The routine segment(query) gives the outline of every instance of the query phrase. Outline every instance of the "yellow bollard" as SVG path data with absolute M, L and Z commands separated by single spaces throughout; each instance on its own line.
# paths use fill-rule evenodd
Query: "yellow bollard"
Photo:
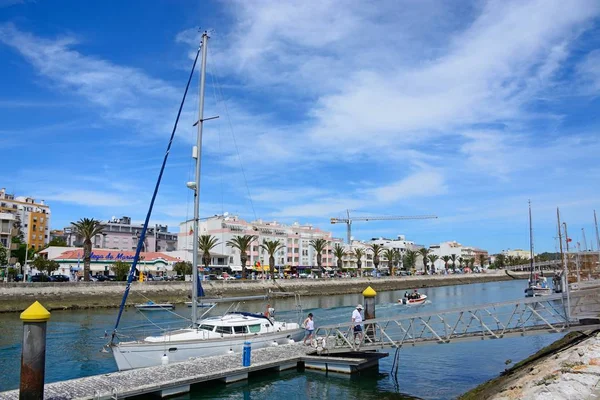
M 365 305 L 364 314 L 364 319 L 367 320 L 376 318 L 375 307 L 375 301 L 377 293 L 374 289 L 369 286 L 362 293 L 364 300 L 364 307 Z M 365 324 L 365 333 L 369 338 L 374 339 L 375 337 L 375 325 L 371 324 Z
M 47 321 L 50 319 L 50 312 L 45 309 L 37 300 L 21 314 L 20 318 L 23 322 L 23 337 L 20 382 L 19 400 L 24 400 L 43 399 L 45 370 L 46 338 Z

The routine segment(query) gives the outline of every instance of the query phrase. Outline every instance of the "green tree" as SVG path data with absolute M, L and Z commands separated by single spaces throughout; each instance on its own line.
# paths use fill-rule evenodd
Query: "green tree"
M 380 263 L 380 256 L 385 248 L 381 245 L 377 244 L 371 244 L 370 246 L 369 244 L 369 248 L 373 253 L 373 262 L 376 272 L 378 269 L 378 267 Z
M 389 249 L 384 250 L 383 256 L 387 261 L 389 271 L 391 276 L 394 276 L 394 264 L 396 256 L 396 250 L 387 248 Z
M 180 262 L 176 262 L 173 266 L 173 272 L 174 270 L 177 275 L 185 276 L 186 275 L 191 275 L 192 273 L 192 263 L 190 262 L 178 261 Z
M 202 253 L 202 259 L 205 270 L 209 267 L 211 259 L 211 253 L 210 255 L 211 250 L 219 244 L 217 238 L 211 235 L 201 235 L 198 240 L 198 245 L 199 249 Z
M 485 263 L 487 259 L 487 257 L 482 253 L 481 253 L 477 256 L 479 264 L 481 268 L 484 268 Z
M 76 222 L 72 222 L 73 229 L 79 236 L 83 237 L 83 250 L 84 272 L 84 281 L 89 281 L 90 277 L 90 266 L 92 247 L 92 239 L 97 235 L 102 233 L 103 229 L 100 221 L 93 219 L 83 218 Z
M 356 261 L 357 267 L 357 273 L 360 278 L 362 275 L 362 259 L 365 255 L 365 250 L 361 248 L 355 248 L 353 254 L 354 252 L 353 256 L 358 260 Z
M 429 254 L 428 257 L 429 260 L 431 265 L 431 273 L 434 274 L 435 274 L 435 263 L 439 258 L 440 257 L 434 254 Z
M 494 265 L 495 263 L 495 268 L 499 268 L 501 269 L 505 267 L 506 265 L 506 257 L 504 254 L 500 253 L 495 256 L 495 260 Z
M 402 261 L 402 254 L 400 250 L 399 249 L 395 249 L 394 252 L 395 253 L 394 256 L 393 261 L 394 259 L 394 263 L 393 263 L 396 268 L 399 268 Z
M 282 249 L 286 246 L 279 240 L 264 240 L 260 247 L 268 253 L 269 257 L 269 265 L 271 277 L 274 281 L 275 277 L 275 253 Z
M 409 270 L 414 270 L 417 258 L 417 251 L 411 250 L 410 249 L 405 252 L 403 259 L 404 269 L 408 271 Z
M 506 263 L 510 266 L 516 265 L 515 264 L 515 257 L 510 255 L 506 257 Z
M 8 251 L 0 242 L 0 266 L 2 266 L 7 265 L 8 261 Z
M 431 250 L 427 248 L 424 247 L 418 250 L 422 257 L 422 261 L 424 269 L 424 272 L 427 276 L 428 272 L 427 264 L 428 262 L 428 255 L 430 254 Z
M 251 244 L 257 237 L 253 235 L 244 235 L 242 236 L 236 236 L 230 240 L 226 242 L 227 245 L 240 251 L 240 258 L 242 266 L 242 279 L 246 279 L 246 263 L 248 259 L 247 253 L 249 249 Z
M 11 267 L 9 267 L 7 271 L 7 275 L 10 281 L 14 280 L 19 272 L 17 268 Z
M 55 238 L 51 239 L 46 247 L 52 247 L 50 246 L 61 247 L 67 247 L 67 243 L 65 239 L 60 237 L 53 237 Z
M 45 267 L 45 271 L 47 271 L 47 275 L 51 275 L 52 272 L 58 270 L 58 269 L 60 266 L 60 265 L 57 261 L 51 260 L 46 260 Z
M 333 254 L 336 258 L 337 268 L 338 268 L 338 272 L 341 272 L 343 264 L 343 258 L 345 255 L 345 250 L 343 246 L 336 242 L 333 248 Z
M 125 262 L 120 260 L 117 260 L 112 266 L 112 270 L 114 273 L 116 277 L 117 281 L 124 281 L 126 280 L 130 270 L 131 266 L 131 264 Z
M 319 277 L 322 277 L 322 270 L 323 272 L 322 263 L 322 254 L 325 250 L 328 245 L 328 241 L 322 238 L 318 238 L 320 239 L 314 239 L 309 242 L 310 246 L 314 249 L 316 253 L 317 265 L 319 273 Z

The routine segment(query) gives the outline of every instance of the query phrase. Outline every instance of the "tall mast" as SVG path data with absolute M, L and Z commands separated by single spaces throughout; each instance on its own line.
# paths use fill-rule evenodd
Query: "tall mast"
M 594 209 L 594 218 L 596 237 L 596 248 L 599 254 L 599 258 L 600 256 L 600 237 L 598 228 L 598 224 L 596 215 L 596 211 Z M 600 262 L 600 259 L 599 260 Z
M 587 244 L 587 240 L 585 235 L 585 231 L 584 228 L 581 228 L 582 232 L 583 244 L 583 250 L 587 252 L 588 251 Z
M 564 273 L 566 274 L 567 265 L 566 264 L 564 254 L 563 252 L 561 227 L 560 216 L 558 206 L 557 209 L 557 219 L 558 235 L 559 241 L 560 255 L 563 266 Z
M 193 274 L 192 295 L 192 323 L 193 327 L 197 327 L 198 314 L 197 311 L 197 303 L 198 299 L 197 290 L 197 284 L 199 277 L 198 267 L 199 261 L 198 253 L 199 231 L 199 213 L 200 191 L 202 140 L 203 124 L 205 83 L 206 67 L 208 35 L 206 31 L 202 35 L 202 58 L 200 78 L 198 119 L 197 130 L 197 139 L 195 151 L 196 162 L 195 175 L 194 201 L 193 237 L 192 242 L 193 266 L 192 270 Z
M 533 239 L 532 218 L 531 206 L 531 202 L 532 201 L 528 200 L 529 210 L 529 226 L 530 230 L 529 234 L 530 244 L 530 282 L 532 282 L 534 270 L 534 254 Z

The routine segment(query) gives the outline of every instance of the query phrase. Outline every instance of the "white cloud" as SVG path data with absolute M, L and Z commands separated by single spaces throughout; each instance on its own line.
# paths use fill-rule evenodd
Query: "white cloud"
M 137 202 L 138 206 L 140 201 L 136 201 L 118 194 L 108 193 L 102 191 L 82 190 L 76 190 L 46 191 L 40 191 L 34 195 L 37 199 L 42 199 L 46 201 L 54 201 L 71 204 L 81 205 L 91 207 L 129 207 L 134 206 Z

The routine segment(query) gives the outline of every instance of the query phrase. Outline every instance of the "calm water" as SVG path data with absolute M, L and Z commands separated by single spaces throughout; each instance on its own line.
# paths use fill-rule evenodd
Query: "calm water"
M 289 371 L 254 377 L 248 381 L 226 386 L 221 384 L 205 385 L 178 399 L 271 399 L 286 392 L 286 399 L 356 398 L 367 399 L 451 399 L 497 375 L 506 368 L 505 361 L 510 358 L 515 363 L 558 339 L 562 335 L 542 335 L 498 340 L 405 348 L 400 351 L 400 368 L 396 380 L 390 374 L 393 356 L 380 360 L 379 370 L 351 378 L 343 375 L 325 377 L 322 373 L 310 371 L 303 372 Z M 116 366 L 110 353 L 99 352 L 106 341 L 103 331 L 112 329 L 116 315 L 116 309 L 106 310 L 54 311 L 48 327 L 46 381 L 50 382 L 115 371 Z M 523 296 L 524 281 L 510 281 L 434 288 L 424 290 L 431 302 L 420 307 L 408 308 L 394 304 L 404 291 L 378 293 L 377 317 L 393 316 L 402 313 L 423 312 L 462 306 L 517 299 Z M 0 391 L 17 388 L 19 375 L 22 327 L 18 314 L 0 314 Z M 363 299 L 357 294 L 303 298 L 303 314 L 314 312 L 316 326 L 349 321 L 353 307 Z M 165 312 L 145 313 L 161 326 L 176 327 L 185 324 L 190 310 L 180 305 L 173 314 Z M 285 299 L 270 302 L 276 309 L 278 319 L 295 320 L 298 314 L 294 310 L 294 300 Z M 130 327 L 148 324 L 148 320 L 139 312 L 131 309 L 124 313 L 121 328 L 125 331 Z M 249 302 L 241 305 L 240 310 L 263 311 L 264 302 Z M 216 312 L 225 311 L 227 305 L 220 305 Z

